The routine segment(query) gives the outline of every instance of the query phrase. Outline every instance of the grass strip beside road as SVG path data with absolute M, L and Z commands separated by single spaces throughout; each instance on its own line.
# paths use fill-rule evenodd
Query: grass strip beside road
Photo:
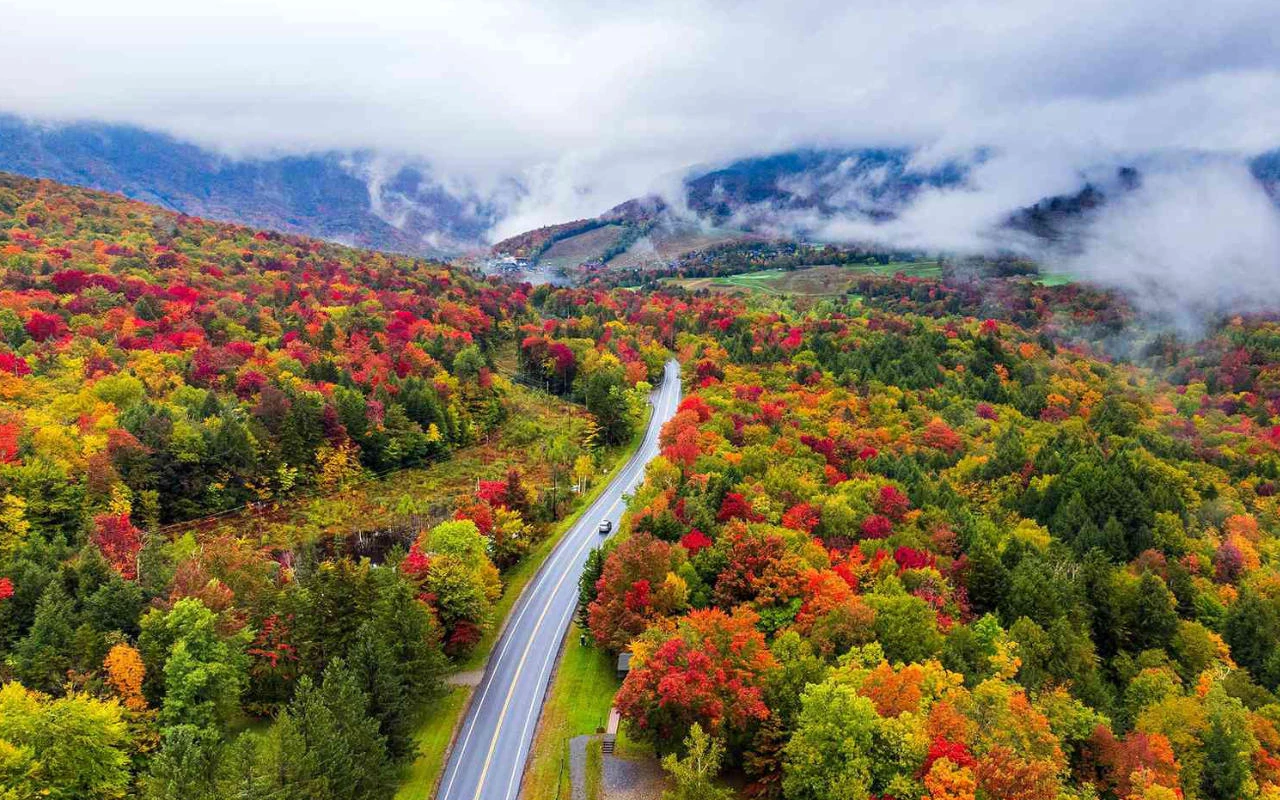
M 574 623 L 567 635 L 558 665 L 540 719 L 522 784 L 522 796 L 532 798 L 570 797 L 571 789 L 568 761 L 569 740 L 578 735 L 593 734 L 606 725 L 609 711 L 620 683 L 616 676 L 616 660 L 604 649 L 580 644 L 581 629 Z
M 401 785 L 395 796 L 395 800 L 426 800 L 433 795 L 444 765 L 445 757 L 472 689 L 466 686 L 450 686 L 445 693 L 427 708 L 424 724 L 416 731 L 414 738 L 418 756 L 407 768 Z
M 614 449 L 615 465 L 582 497 L 578 509 L 558 523 L 551 533 L 540 543 L 505 577 L 503 595 L 495 605 L 494 618 L 499 621 L 483 637 L 471 655 L 457 666 L 455 671 L 483 670 L 503 630 L 517 599 L 567 532 L 572 529 L 604 490 L 618 476 L 642 444 L 654 409 L 649 406 L 631 441 L 624 447 Z M 443 772 L 446 757 L 470 700 L 474 687 L 452 686 L 444 701 L 438 702 L 429 709 L 427 718 L 416 734 L 417 756 L 407 768 L 394 800 L 426 800 L 434 796 Z

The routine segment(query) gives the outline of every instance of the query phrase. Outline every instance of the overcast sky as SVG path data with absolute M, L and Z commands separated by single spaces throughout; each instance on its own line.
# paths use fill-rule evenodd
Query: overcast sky
M 452 169 L 479 174 L 532 168 L 576 170 L 607 165 L 614 180 L 629 181 L 687 164 L 803 144 L 910 144 L 1021 146 L 1081 151 L 1172 148 L 1254 151 L 1280 146 L 1280 4 L 1274 0 L 929 2 L 614 2 L 606 0 L 527 3 L 487 0 L 184 2 L 168 0 L 0 0 L 6 35 L 0 54 L 0 108 L 29 115 L 134 122 L 237 152 L 369 147 L 423 156 Z
M 413 1 L 246 0 L 192 3 L 170 0 L 0 0 L 5 36 L 0 52 L 0 110 L 53 120 L 89 119 L 142 124 L 240 156 L 333 149 L 373 149 L 392 165 L 401 158 L 426 159 L 444 176 L 468 181 L 482 190 L 515 175 L 530 191 L 493 234 L 594 214 L 629 197 L 675 184 L 686 167 L 799 146 L 914 145 L 922 162 L 985 150 L 991 154 L 962 187 L 928 192 L 891 224 L 870 229 L 860 217 L 828 221 L 832 238 L 871 236 L 918 247 L 979 249 L 1009 210 L 1079 186 L 1082 174 L 1138 161 L 1151 167 L 1151 183 L 1096 226 L 1080 269 L 1128 285 L 1172 287 L 1183 307 L 1223 293 L 1220 284 L 1235 283 L 1249 294 L 1228 303 L 1280 301 L 1280 217 L 1242 166 L 1241 156 L 1280 147 L 1280 3 L 1275 0 L 1011 0 L 1004 2 L 865 0 L 659 0 L 647 3 L 606 0 L 419 0 Z

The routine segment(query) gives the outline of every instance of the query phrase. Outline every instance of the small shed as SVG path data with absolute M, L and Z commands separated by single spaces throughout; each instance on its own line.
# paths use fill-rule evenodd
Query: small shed
M 630 652 L 623 652 L 618 656 L 617 665 L 617 676 L 619 680 L 625 679 L 630 670 L 630 666 L 632 655 Z

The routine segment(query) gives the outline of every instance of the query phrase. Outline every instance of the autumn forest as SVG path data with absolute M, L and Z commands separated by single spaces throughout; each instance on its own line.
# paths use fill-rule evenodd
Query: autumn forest
M 783 800 L 1280 800 L 1280 320 L 1264 315 L 1218 318 L 1194 336 L 1157 327 L 1114 291 L 943 267 L 938 278 L 866 273 L 841 294 L 821 298 L 687 290 L 675 284 L 536 286 L 452 266 L 180 215 L 115 196 L 0 173 L 0 799 L 369 800 L 394 797 L 456 673 L 480 668 L 521 589 L 646 427 L 649 395 L 672 357 L 681 364 L 684 395 L 614 534 L 588 555 L 575 617 L 588 647 L 631 665 L 612 702 L 634 747 L 665 767 L 672 798 Z

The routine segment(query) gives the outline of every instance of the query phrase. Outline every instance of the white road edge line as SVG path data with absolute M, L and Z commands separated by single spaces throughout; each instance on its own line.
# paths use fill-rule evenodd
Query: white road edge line
M 510 626 L 491 669 L 486 671 L 485 687 L 475 707 L 477 712 L 471 716 L 464 739 L 457 753 L 457 758 L 449 758 L 456 765 L 443 794 L 439 795 L 440 800 L 448 799 L 461 768 L 461 760 L 467 749 L 479 717 L 479 710 L 484 704 L 493 681 L 501 667 L 509 645 L 526 613 L 535 606 L 538 593 L 545 587 L 546 577 L 555 571 L 549 567 L 557 565 L 562 559 L 562 555 L 572 550 L 572 540 L 585 528 L 584 524 L 593 516 L 590 506 L 562 543 L 553 554 L 547 569 L 541 570 L 533 585 L 528 588 L 528 600 L 522 603 L 520 612 Z M 641 448 L 619 478 L 618 483 L 623 487 L 619 495 L 601 517 L 609 517 L 617 506 L 639 480 L 653 455 L 647 455 L 650 450 L 657 450 L 656 446 L 660 441 L 661 426 L 667 421 L 663 418 L 669 413 L 679 387 L 672 380 L 670 368 L 664 370 L 664 385 L 659 391 L 659 398 L 655 406 L 657 427 L 652 429 L 653 441 L 649 441 L 649 432 L 647 432 Z M 517 683 L 534 638 L 531 634 L 511 682 L 511 686 L 491 742 L 485 765 L 476 789 L 475 798 L 479 798 L 485 782 L 487 771 L 505 719 L 506 710 Z M 555 599 L 558 591 L 572 570 L 572 563 L 552 589 L 535 626 L 536 632 Z M 587 547 L 593 540 L 587 536 L 571 558 L 572 561 L 580 561 Z M 561 641 L 567 624 L 567 617 L 560 625 Z M 521 742 L 528 727 L 528 715 L 521 736 Z M 544 669 L 540 671 L 539 682 L 545 673 L 545 658 Z M 558 647 L 548 651 L 558 653 Z M 571 617 L 573 607 L 568 611 Z M 514 763 L 513 770 L 512 781 L 514 781 Z M 541 702 L 535 706 L 540 709 Z

